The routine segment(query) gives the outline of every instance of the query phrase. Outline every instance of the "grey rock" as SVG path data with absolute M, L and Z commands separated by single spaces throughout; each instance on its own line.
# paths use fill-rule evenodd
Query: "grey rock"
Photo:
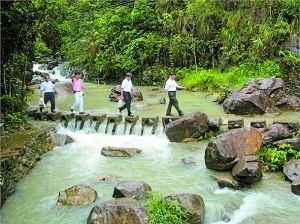
M 234 165 L 238 160 L 242 156 L 254 155 L 259 151 L 262 144 L 262 137 L 260 133 L 257 129 L 253 128 L 241 128 L 232 130 L 220 135 L 215 139 L 209 142 L 206 148 L 205 153 L 205 162 L 206 166 L 210 169 L 224 171 L 231 170 Z
M 101 155 L 113 157 L 131 157 L 137 154 L 142 152 L 142 150 L 135 148 L 130 148 L 118 147 L 106 146 L 108 147 L 103 147 L 101 151 Z
M 147 219 L 147 212 L 143 206 L 137 201 L 133 199 L 127 198 L 119 198 L 121 199 L 116 199 L 112 201 L 104 202 L 99 205 L 95 206 L 91 211 L 86 224 L 147 224 L 146 217 Z
M 96 191 L 90 187 L 86 185 L 75 185 L 63 191 L 59 192 L 59 194 L 57 204 L 63 206 L 79 206 L 83 205 L 88 204 L 95 201 L 96 200 L 98 196 Z
M 266 79 L 261 79 L 255 80 L 251 82 L 245 87 L 231 93 L 228 97 L 223 103 L 223 107 L 226 113 L 230 113 L 242 115 L 272 113 L 276 112 L 280 109 L 300 110 L 300 103 L 298 99 L 294 96 L 289 94 L 285 89 L 284 81 L 280 78 L 268 78 Z
M 121 94 L 121 85 L 117 85 L 113 87 L 109 96 L 110 101 L 117 102 L 118 102 L 119 98 Z M 131 96 L 134 101 L 141 101 L 143 100 L 143 96 L 142 94 L 137 88 L 133 87 L 132 89 Z
M 119 181 L 114 188 L 113 197 L 115 198 L 119 198 L 126 197 L 135 199 L 140 200 L 144 200 L 146 196 L 147 191 L 151 191 L 151 187 L 146 183 L 142 181 Z
M 298 160 L 290 160 L 287 164 L 287 165 L 283 167 L 283 170 L 285 175 L 290 181 L 294 181 L 295 180 L 300 179 L 300 159 L 296 159 Z
M 167 136 L 171 142 L 180 142 L 185 139 L 188 138 L 196 138 L 196 139 L 202 136 L 208 129 L 208 119 L 206 114 L 199 112 L 195 112 L 193 113 L 188 115 L 170 123 L 166 126 L 166 130 L 165 131 Z
M 235 179 L 241 182 L 248 183 L 246 184 L 251 184 L 260 180 L 262 176 L 262 171 L 259 164 L 258 159 L 258 157 L 254 156 L 243 156 L 235 165 L 233 169 L 232 170 L 232 174 Z
M 188 218 L 187 222 L 191 224 L 202 224 L 204 223 L 205 209 L 205 205 L 203 200 L 201 196 L 196 194 L 177 194 L 173 195 L 170 195 L 164 198 L 168 201 L 176 201 L 178 202 L 180 206 L 188 212 Z
M 276 141 L 289 138 L 293 136 L 292 135 L 288 128 L 285 126 L 281 124 L 273 124 L 265 128 L 258 129 L 262 135 L 263 139 L 263 143 L 264 145 L 271 144 Z
M 183 158 L 180 160 L 184 163 L 183 164 L 189 165 L 193 165 L 197 164 L 196 160 L 194 160 L 196 159 L 190 156 L 188 157 Z

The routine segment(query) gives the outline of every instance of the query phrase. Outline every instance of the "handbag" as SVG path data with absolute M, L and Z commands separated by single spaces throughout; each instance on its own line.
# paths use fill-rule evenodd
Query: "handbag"
M 45 105 L 43 97 L 40 97 L 38 105 L 39 107 L 44 108 L 45 106 Z
M 118 103 L 118 108 L 120 108 L 125 105 L 125 101 L 121 99 L 120 98 L 118 102 L 117 105 Z
M 160 104 L 165 104 L 166 102 L 166 101 L 165 97 L 163 97 L 159 100 Z

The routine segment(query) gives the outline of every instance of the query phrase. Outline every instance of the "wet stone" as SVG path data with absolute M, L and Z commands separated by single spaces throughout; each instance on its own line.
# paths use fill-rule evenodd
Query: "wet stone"
M 250 122 L 250 126 L 256 128 L 262 128 L 266 127 L 266 120 L 263 120 L 259 121 L 252 121 Z
M 298 180 L 293 181 L 291 185 L 291 190 L 295 195 L 299 195 L 300 197 L 300 179 L 296 179 Z
M 244 120 L 242 119 L 232 119 L 228 120 L 228 130 L 240 128 L 243 128 L 244 126 Z

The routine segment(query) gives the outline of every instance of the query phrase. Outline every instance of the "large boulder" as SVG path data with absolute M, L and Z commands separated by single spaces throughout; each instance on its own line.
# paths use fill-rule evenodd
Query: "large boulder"
M 113 197 L 118 198 L 126 197 L 135 199 L 140 200 L 141 200 L 145 199 L 146 195 L 147 192 L 151 190 L 151 187 L 146 183 L 142 181 L 119 181 L 114 188 Z
M 249 184 L 256 182 L 257 182 L 261 179 L 262 175 L 262 171 L 259 165 L 258 158 L 259 157 L 253 156 L 243 156 L 235 165 L 233 169 L 232 170 L 232 174 L 235 179 L 241 182 L 243 182 Z
M 128 198 L 122 198 L 102 203 L 94 207 L 91 211 L 86 224 L 147 224 L 146 217 L 147 219 L 147 212 L 144 207 L 140 204 L 136 200 Z
M 95 201 L 96 200 L 98 196 L 96 191 L 90 187 L 86 185 L 75 185 L 63 191 L 59 192 L 59 194 L 57 204 L 63 206 L 79 206 L 83 205 L 88 204 Z
M 243 182 L 238 181 L 232 177 L 231 173 L 224 172 L 223 171 L 221 175 L 214 176 L 210 176 L 213 177 L 211 178 L 217 181 L 219 187 L 221 188 L 225 188 L 225 187 L 234 189 L 239 190 L 249 186 L 249 185 Z
M 180 142 L 183 140 L 187 138 L 198 138 L 202 136 L 208 129 L 208 119 L 206 114 L 201 112 L 193 112 L 193 113 L 187 116 L 181 118 L 168 124 L 166 128 L 165 132 L 171 142 Z
M 283 167 L 283 170 L 285 175 L 290 181 L 294 181 L 295 180 L 300 179 L 300 159 L 296 159 L 298 160 L 290 160 L 287 164 L 287 165 Z
M 265 79 L 261 79 L 255 80 L 250 83 L 245 87 L 236 91 L 232 92 L 224 102 L 223 107 L 226 113 L 230 113 L 242 115 L 253 114 L 257 114 L 272 113 L 278 111 L 279 109 L 283 109 L 300 110 L 300 103 L 298 99 L 294 96 L 289 94 L 285 89 L 284 81 L 280 78 L 269 78 Z
M 117 102 L 118 102 L 119 98 L 121 94 L 121 85 L 117 85 L 113 87 L 109 96 L 110 101 Z M 131 96 L 134 101 L 141 101 L 143 100 L 143 96 L 141 92 L 137 89 L 134 86 L 132 89 Z
M 265 128 L 262 128 L 258 129 L 262 135 L 263 139 L 263 144 L 266 145 L 271 144 L 276 141 L 289 138 L 292 137 L 292 134 L 289 129 L 285 126 L 281 124 L 273 124 Z
M 259 131 L 255 128 L 241 128 L 239 129 L 235 129 L 218 136 L 217 138 L 209 142 L 206 148 L 205 155 L 205 162 L 206 166 L 210 169 L 224 171 L 231 170 L 234 165 L 238 160 L 242 156 L 254 155 L 259 151 L 262 144 L 262 137 Z
M 203 200 L 201 196 L 196 194 L 178 194 L 174 195 L 170 195 L 164 198 L 168 201 L 177 201 L 181 207 L 187 211 L 188 213 L 188 218 L 187 222 L 191 224 L 202 224 L 204 223 L 205 209 L 205 205 Z
M 131 157 L 135 155 L 136 154 L 141 153 L 142 150 L 135 148 L 131 148 L 119 147 L 105 146 L 107 147 L 103 147 L 101 151 L 101 155 L 113 157 Z

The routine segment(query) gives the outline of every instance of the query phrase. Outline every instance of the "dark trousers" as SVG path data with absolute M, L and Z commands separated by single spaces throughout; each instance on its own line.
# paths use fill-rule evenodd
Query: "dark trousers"
M 53 92 L 46 92 L 44 95 L 44 103 L 47 104 L 48 102 L 49 100 L 51 104 L 51 112 L 54 112 L 55 110 L 55 97 Z
M 129 117 L 131 114 L 130 108 L 131 106 L 131 93 L 129 92 L 125 92 L 124 90 L 123 94 L 125 102 L 125 106 L 124 104 L 120 109 L 119 107 L 120 111 L 121 111 L 126 108 L 127 108 L 128 114 Z
M 166 115 L 171 115 L 171 110 L 172 106 L 174 106 L 176 110 L 177 110 L 179 115 L 183 114 L 182 109 L 181 111 L 178 104 L 178 100 L 176 98 L 176 91 L 169 91 L 168 94 L 169 98 L 169 102 L 167 110 Z

